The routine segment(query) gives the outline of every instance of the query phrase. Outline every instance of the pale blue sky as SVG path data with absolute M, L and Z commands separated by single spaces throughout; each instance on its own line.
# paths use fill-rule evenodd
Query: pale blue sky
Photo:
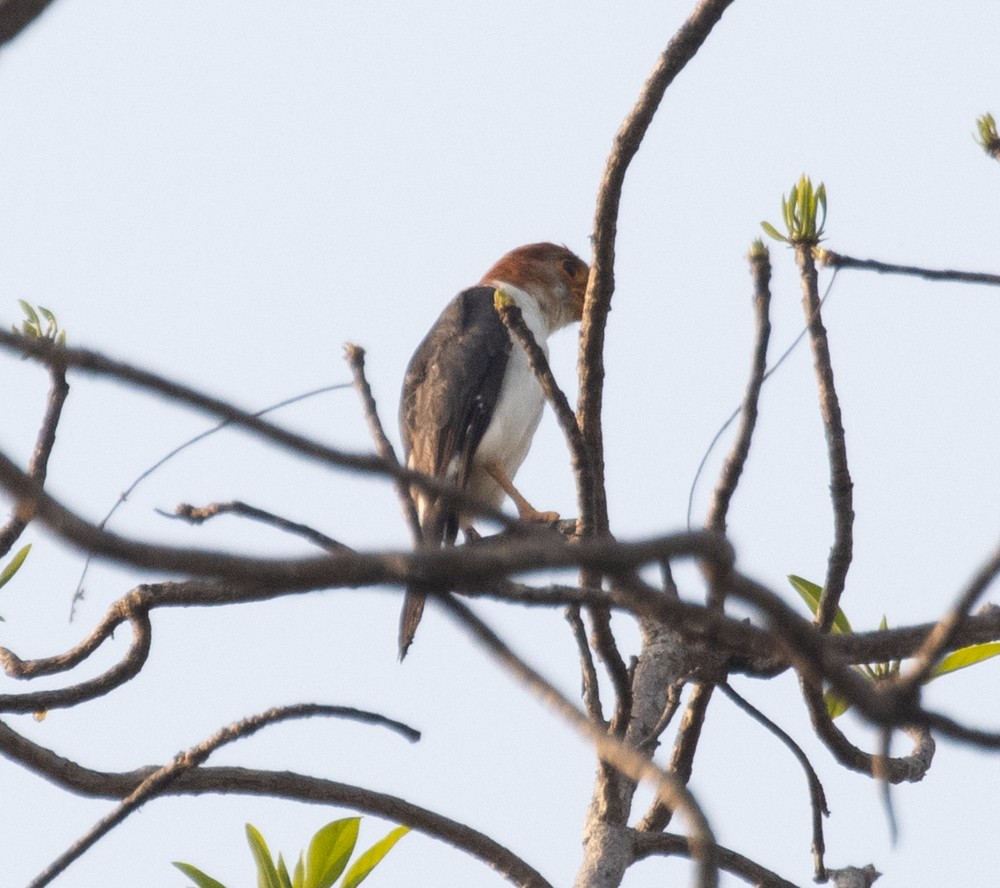
M 253 409 L 347 376 L 339 347 L 349 339 L 367 348 L 370 380 L 395 440 L 395 402 L 406 360 L 444 303 L 513 245 L 547 238 L 587 254 L 594 196 L 614 133 L 689 3 L 235 3 L 62 0 L 0 55 L 0 318 L 14 323 L 19 297 L 54 309 L 73 341 L 161 370 Z M 804 170 L 829 188 L 828 246 L 842 253 L 944 267 L 996 270 L 1000 170 L 972 142 L 975 116 L 1000 109 L 1000 6 L 840 2 L 737 2 L 668 94 L 626 181 L 619 228 L 617 289 L 607 337 L 606 443 L 613 529 L 624 538 L 681 528 L 691 479 L 707 443 L 741 396 L 750 360 L 750 282 L 744 257 L 764 218 L 777 222 L 780 196 Z M 571 883 L 593 771 L 587 746 L 494 668 L 439 612 L 429 611 L 405 666 L 395 663 L 397 594 L 336 591 L 253 608 L 156 614 L 153 656 L 137 682 L 90 707 L 11 722 L 31 737 L 86 765 L 121 770 L 166 759 L 236 718 L 278 703 L 312 700 L 372 707 L 424 730 L 420 745 L 340 723 L 286 724 L 218 755 L 217 761 L 303 771 L 394 793 L 483 829 L 534 864 L 555 884 Z M 997 540 L 1000 294 L 985 287 L 944 286 L 844 271 L 825 311 L 856 489 L 856 555 L 843 605 L 857 628 L 925 621 L 939 615 Z M 925 783 L 894 791 L 903 834 L 893 850 L 873 782 L 842 771 L 811 738 L 793 678 L 767 683 L 736 680 L 737 687 L 806 746 L 829 793 L 828 864 L 877 864 L 885 887 L 983 883 L 984 850 L 996 843 L 990 798 L 1000 789 L 1000 762 L 943 742 Z M 261 552 L 303 552 L 301 545 L 231 519 L 193 530 L 164 521 L 153 508 L 238 498 L 316 526 L 352 545 L 406 545 L 406 534 L 388 485 L 332 474 L 228 432 L 188 451 L 141 487 L 113 523 L 119 533 Z M 781 592 L 789 572 L 821 580 L 831 539 L 825 452 L 807 349 L 800 349 L 764 389 L 759 432 L 730 520 L 743 567 Z M 232 886 L 251 878 L 241 825 L 251 820 L 288 855 L 336 811 L 237 797 L 154 801 L 106 839 L 55 884 L 183 886 L 169 860 L 191 860 Z M 723 842 L 804 885 L 811 879 L 806 788 L 796 764 L 772 739 L 719 699 L 711 713 L 693 784 Z M 157 400 L 79 377 L 73 384 L 50 473 L 51 491 L 96 520 L 140 472 L 208 421 Z M 143 575 L 95 566 L 75 624 L 64 622 L 82 559 L 33 527 L 34 553 L 0 600 L 4 644 L 25 658 L 56 653 L 79 639 Z M 23 885 L 109 807 L 107 802 L 73 799 L 4 762 L 0 774 L 10 818 L 0 841 L 11 885 Z M 483 605 L 479 609 L 570 695 L 577 694 L 576 655 L 562 617 Z M 501 885 L 493 873 L 434 840 L 411 835 L 390 856 L 375 885 Z M 42 408 L 45 380 L 33 366 L 3 357 L 1 447 L 25 462 Z M 518 481 L 535 505 L 573 515 L 575 498 L 563 440 L 548 416 Z M 354 394 L 346 390 L 282 412 L 281 421 L 345 448 L 370 448 Z M 997 664 L 932 685 L 929 699 L 959 716 L 990 725 Z M 802 311 L 790 254 L 773 245 L 773 355 L 798 335 Z M 685 884 L 684 865 L 651 861 L 634 868 L 625 885 Z M 576 337 L 568 331 L 552 342 L 556 374 L 572 390 Z M 722 454 L 716 454 L 695 501 L 701 516 Z M 86 675 L 108 666 L 128 642 L 124 632 Z M 846 717 L 851 736 L 871 748 L 871 731 Z M 371 820 L 362 835 L 372 840 L 386 828 Z

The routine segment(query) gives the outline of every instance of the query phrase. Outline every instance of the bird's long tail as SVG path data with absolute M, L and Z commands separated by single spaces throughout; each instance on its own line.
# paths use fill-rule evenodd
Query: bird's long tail
M 426 592 L 411 586 L 406 591 L 400 619 L 399 632 L 399 661 L 404 659 L 413 640 L 423 612 L 425 603 L 427 597 Z

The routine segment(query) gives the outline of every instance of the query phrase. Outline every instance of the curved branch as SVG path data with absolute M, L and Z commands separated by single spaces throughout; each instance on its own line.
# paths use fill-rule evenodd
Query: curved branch
M 752 860 L 732 850 L 720 845 L 718 849 L 719 867 L 758 888 L 799 888 L 794 884 L 761 866 Z M 654 856 L 682 856 L 689 857 L 691 853 L 687 837 L 672 834 L 637 831 L 633 837 L 634 859 L 639 860 Z
M 790 735 L 732 688 L 728 683 L 723 682 L 718 685 L 723 693 L 743 711 L 777 737 L 792 753 L 806 774 L 812 812 L 812 850 L 814 858 L 815 881 L 819 883 L 826 881 L 826 869 L 824 861 L 825 845 L 822 822 L 822 816 L 830 816 L 823 786 L 814 768 L 803 750 Z
M 420 738 L 419 732 L 402 723 L 372 712 L 346 707 L 311 704 L 301 704 L 274 708 L 265 712 L 245 718 L 222 729 L 207 740 L 177 755 L 172 762 L 154 770 L 111 812 L 98 822 L 29 884 L 28 888 L 43 888 L 139 807 L 153 798 L 164 793 L 181 775 L 198 767 L 218 748 L 242 738 L 250 736 L 266 726 L 290 719 L 317 716 L 338 717 L 387 727 L 400 733 L 413 742 Z
M 577 418 L 592 460 L 595 488 L 593 492 L 594 514 L 581 516 L 585 524 L 600 534 L 609 530 L 604 475 L 603 435 L 601 425 L 604 372 L 603 354 L 606 324 L 614 287 L 614 270 L 617 223 L 622 190 L 627 170 L 640 145 L 667 88 L 698 51 L 733 0 L 701 0 L 659 57 L 635 104 L 618 131 L 598 192 L 592 231 L 592 260 L 581 328 L 578 367 L 580 390 Z
M 909 755 L 901 757 L 890 757 L 866 753 L 850 742 L 829 716 L 822 692 L 817 686 L 803 677 L 800 684 L 812 725 L 817 735 L 833 754 L 837 761 L 849 769 L 891 784 L 906 782 L 920 782 L 931 765 L 935 750 L 935 742 L 926 727 L 912 727 L 904 728 L 914 742 L 914 747 Z
M 135 677 L 140 671 L 148 658 L 151 640 L 151 628 L 147 607 L 137 606 L 134 597 L 129 595 L 115 603 L 95 631 L 79 645 L 63 655 L 31 661 L 22 661 L 6 649 L 0 648 L 0 660 L 8 674 L 18 678 L 29 678 L 70 670 L 91 655 L 113 632 L 116 627 L 126 620 L 132 623 L 133 630 L 132 643 L 124 657 L 100 676 L 65 688 L 21 694 L 0 694 L 0 712 L 27 713 L 70 707 L 106 694 Z
M 278 772 L 236 767 L 199 767 L 182 774 L 164 790 L 164 795 L 241 794 L 344 806 L 400 823 L 448 843 L 485 863 L 510 882 L 523 888 L 551 888 L 550 884 L 532 867 L 496 841 L 466 825 L 396 797 L 351 785 L 285 771 Z M 42 776 L 77 794 L 105 798 L 123 798 L 133 791 L 157 769 L 148 768 L 122 773 L 101 772 L 85 768 L 27 740 L 0 721 L 0 752 Z

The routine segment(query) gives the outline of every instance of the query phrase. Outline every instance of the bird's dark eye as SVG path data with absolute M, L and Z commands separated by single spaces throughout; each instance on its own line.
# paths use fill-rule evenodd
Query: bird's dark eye
M 563 269 L 568 277 L 573 278 L 577 271 L 578 264 L 575 259 L 568 258 L 563 261 Z

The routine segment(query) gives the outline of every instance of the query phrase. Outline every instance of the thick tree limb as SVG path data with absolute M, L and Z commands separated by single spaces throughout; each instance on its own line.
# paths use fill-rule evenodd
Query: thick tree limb
M 0 0 L 0 47 L 16 37 L 47 9 L 53 0 Z

